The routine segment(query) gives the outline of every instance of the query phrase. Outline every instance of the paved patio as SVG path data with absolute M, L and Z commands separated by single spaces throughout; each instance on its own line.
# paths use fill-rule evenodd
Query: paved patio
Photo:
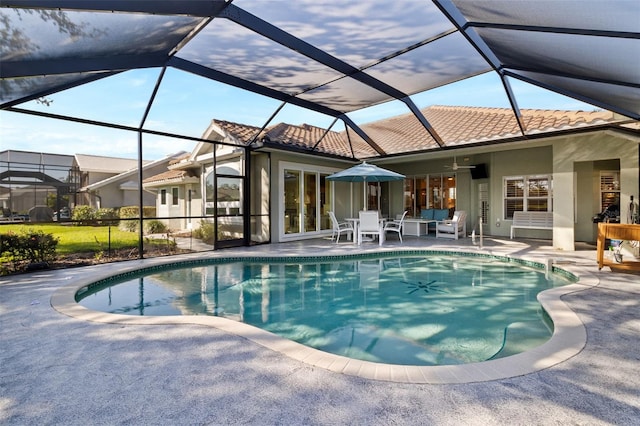
M 34 424 L 301 424 L 433 424 L 437 425 L 534 424 L 640 424 L 640 276 L 596 270 L 595 251 L 556 252 L 545 241 L 485 239 L 483 252 L 516 256 L 576 266 L 598 284 L 562 297 L 586 327 L 587 345 L 572 358 L 537 372 L 504 379 L 462 384 L 415 384 L 372 380 L 338 373 L 298 361 L 246 339 L 208 326 L 189 324 L 142 325 L 92 322 L 64 315 L 51 307 L 51 295 L 81 279 L 119 271 L 133 265 L 144 265 L 159 261 L 151 259 L 64 270 L 39 272 L 0 279 L 0 423 L 11 425 Z M 211 252 L 197 256 L 276 253 L 284 255 L 378 251 L 377 244 L 366 244 L 361 248 L 317 239 L 308 241 Z M 406 238 L 402 245 L 391 236 L 383 248 L 442 248 L 454 250 L 479 250 L 469 240 L 443 241 L 430 237 Z

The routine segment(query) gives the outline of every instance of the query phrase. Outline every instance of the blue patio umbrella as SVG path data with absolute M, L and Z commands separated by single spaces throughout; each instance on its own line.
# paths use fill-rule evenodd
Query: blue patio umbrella
M 405 178 L 405 176 L 396 172 L 382 168 L 372 164 L 369 164 L 363 161 L 362 163 L 352 167 L 333 174 L 327 177 L 327 180 L 350 182 L 364 182 L 365 187 L 363 195 L 364 209 L 367 209 L 366 196 L 366 182 L 383 182 L 388 181 L 401 180 Z

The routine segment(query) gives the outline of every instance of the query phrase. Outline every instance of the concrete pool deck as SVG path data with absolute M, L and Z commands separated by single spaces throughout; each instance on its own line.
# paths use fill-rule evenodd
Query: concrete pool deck
M 578 290 L 562 296 L 562 300 L 577 317 L 587 338 L 567 359 L 540 366 L 519 362 L 536 371 L 528 374 L 518 372 L 512 377 L 462 383 L 436 384 L 380 380 L 340 373 L 289 357 L 254 342 L 260 333 L 244 338 L 214 327 L 185 323 L 149 323 L 144 326 L 123 321 L 97 322 L 62 314 L 51 306 L 52 297 L 83 280 L 117 272 L 136 266 L 168 261 L 168 257 L 53 271 L 42 271 L 0 279 L 0 424 L 453 424 L 640 424 L 640 275 L 612 273 L 606 268 L 598 272 L 594 250 L 555 252 L 546 241 L 487 239 L 482 252 L 526 258 L 544 263 L 552 257 L 558 266 L 581 269 L 590 282 Z M 215 257 L 276 254 L 282 256 L 367 252 L 380 250 L 376 244 L 365 244 L 361 248 L 320 239 L 188 255 Z M 391 237 L 382 249 L 413 248 L 474 251 L 469 239 L 454 241 L 407 237 L 402 245 Z M 503 377 L 512 375 L 498 370 Z

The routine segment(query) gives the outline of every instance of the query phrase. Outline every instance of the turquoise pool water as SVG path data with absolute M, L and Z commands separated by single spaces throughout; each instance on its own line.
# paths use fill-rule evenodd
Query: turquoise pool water
M 311 347 L 352 358 L 392 364 L 415 365 L 446 365 L 476 362 L 517 353 L 542 344 L 551 336 L 553 326 L 535 297 L 540 291 L 572 282 L 570 278 L 557 274 L 545 274 L 544 270 L 491 257 L 443 255 L 439 254 L 368 257 L 354 257 L 314 261 L 270 260 L 266 262 L 236 261 L 224 263 L 189 265 L 131 275 L 98 283 L 81 289 L 76 296 L 78 302 L 89 309 L 127 315 L 216 315 L 247 323 Z

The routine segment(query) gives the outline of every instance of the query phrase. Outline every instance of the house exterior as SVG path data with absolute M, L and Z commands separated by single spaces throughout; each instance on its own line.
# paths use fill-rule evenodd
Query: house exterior
M 125 206 L 137 206 L 140 202 L 138 176 L 138 163 L 136 159 L 132 159 L 76 154 L 75 160 L 82 177 L 82 185 L 78 192 L 82 203 L 95 208 L 117 208 Z M 185 152 L 181 151 L 154 161 L 143 161 L 142 172 L 143 179 L 166 171 L 170 162 L 186 154 Z M 142 195 L 143 206 L 155 206 L 156 193 L 144 191 Z
M 4 220 L 11 220 L 17 218 L 24 220 L 29 218 L 28 212 L 36 206 L 49 207 L 52 212 L 74 204 L 79 180 L 79 171 L 74 165 L 74 157 L 70 155 L 14 150 L 0 151 L 0 206 L 2 210 L 0 217 Z
M 245 150 L 239 146 L 241 141 L 234 134 L 226 132 L 214 122 L 202 137 L 219 143 L 199 142 L 190 154 L 176 159 L 170 163 L 166 171 L 147 178 L 143 181 L 143 186 L 146 191 L 153 191 L 156 195 L 156 207 L 157 217 L 165 222 L 173 230 L 191 230 L 202 226 L 202 222 L 210 222 L 217 228 L 217 237 L 219 242 L 227 240 L 232 241 L 242 240 L 246 231 L 243 224 L 243 217 L 246 188 Z M 238 126 L 238 131 L 247 131 L 246 127 Z M 268 232 L 261 239 L 268 239 Z
M 193 229 L 193 224 L 191 218 L 192 214 L 201 215 L 203 205 L 201 195 L 200 174 L 197 167 L 182 170 L 173 168 L 177 161 L 173 161 L 169 166 L 169 170 L 148 178 L 144 180 L 144 187 L 146 192 L 154 194 L 154 200 L 156 207 L 156 214 L 158 218 L 163 218 L 171 229 L 181 230 L 186 229 Z
M 118 208 L 124 206 L 136 206 L 140 203 L 137 160 L 132 159 L 81 154 L 67 155 L 11 150 L 0 152 L 0 207 L 2 207 L 2 217 L 7 218 L 18 216 L 26 218 L 29 210 L 37 206 L 47 206 L 54 212 L 80 205 L 88 205 L 95 208 Z M 170 162 L 187 154 L 183 151 L 154 161 L 143 161 L 142 174 L 144 178 L 166 171 Z M 155 192 L 142 192 L 143 206 L 154 206 L 156 199 Z
M 162 197 L 171 197 L 182 219 L 170 225 L 178 229 L 188 229 L 198 225 L 194 220 L 215 220 L 220 233 L 226 220 L 239 219 L 245 209 L 249 209 L 250 223 L 244 232 L 250 232 L 252 242 L 268 241 L 281 242 L 328 235 L 331 229 L 328 212 L 333 210 L 338 218 L 354 216 L 363 206 L 363 190 L 367 191 L 367 208 L 376 208 L 389 217 L 407 211 L 416 218 L 423 209 L 432 208 L 467 211 L 467 229 L 472 230 L 482 221 L 485 234 L 508 238 L 514 211 L 547 211 L 553 214 L 554 230 L 521 230 L 518 236 L 549 239 L 557 249 L 573 250 L 575 241 L 595 241 L 596 231 L 593 215 L 615 201 L 621 204 L 621 221 L 628 222 L 630 196 L 638 194 L 639 135 L 636 123 L 606 111 L 568 111 L 522 110 L 521 120 L 526 130 L 526 138 L 518 137 L 520 126 L 510 109 L 432 106 L 421 111 L 444 140 L 445 150 L 410 113 L 360 126 L 378 147 L 373 147 L 353 132 L 334 132 L 305 124 L 297 126 L 281 123 L 263 129 L 214 119 L 203 137 L 219 144 L 199 143 L 189 157 L 171 164 L 169 171 L 146 179 L 143 186 L 156 189 L 158 212 L 171 212 Z M 405 181 L 366 185 L 327 181 L 328 175 L 353 165 L 345 158 L 352 153 L 357 157 L 404 174 Z M 236 145 L 251 145 L 245 156 Z M 384 150 L 386 157 L 376 160 L 376 149 Z M 229 239 L 242 238 L 241 232 Z
M 124 173 L 130 172 L 135 175 L 138 164 L 136 159 L 112 157 L 83 154 L 74 154 L 74 165 L 80 172 L 80 178 L 77 205 L 88 205 L 95 208 L 108 207 L 112 208 L 126 205 L 121 203 L 124 197 L 118 185 L 124 182 L 119 182 L 114 185 L 114 181 L 105 185 L 100 183 Z M 143 161 L 144 166 L 149 161 Z

